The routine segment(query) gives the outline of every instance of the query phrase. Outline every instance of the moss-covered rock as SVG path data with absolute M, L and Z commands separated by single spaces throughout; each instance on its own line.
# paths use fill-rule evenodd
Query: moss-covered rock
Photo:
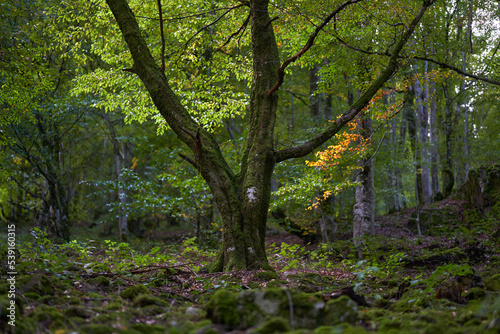
M 125 299 L 133 300 L 135 298 L 139 295 L 144 294 L 150 294 L 150 292 L 144 285 L 138 284 L 139 285 L 132 286 L 126 289 L 120 293 L 120 296 Z
M 110 279 L 107 277 L 103 276 L 99 276 L 94 279 L 94 281 L 95 283 L 100 286 L 107 287 L 110 285 Z
M 469 301 L 471 300 L 484 299 L 486 295 L 486 291 L 482 288 L 478 287 L 474 287 L 470 289 L 462 296 L 464 300 Z
M 122 332 L 117 330 L 110 326 L 98 324 L 87 324 L 89 325 L 82 326 L 80 329 L 80 333 L 83 334 L 106 334 L 118 333 Z
M 272 318 L 267 320 L 260 326 L 256 329 L 252 331 L 261 334 L 267 334 L 280 333 L 292 331 L 288 321 L 280 317 L 274 317 Z
M 149 294 L 143 294 L 138 296 L 134 299 L 133 306 L 136 307 L 143 307 L 151 305 L 164 306 L 166 306 L 168 303 L 161 299 L 157 297 L 152 296 Z
M 59 310 L 54 307 L 45 305 L 40 305 L 40 306 L 36 308 L 32 314 L 30 315 L 35 321 L 40 322 L 50 323 L 59 320 L 64 320 L 66 317 Z
M 492 276 L 485 280 L 484 285 L 487 289 L 492 291 L 499 292 L 500 292 L 500 274 L 496 274 Z
M 336 299 L 328 301 L 323 312 L 323 324 L 333 326 L 342 323 L 347 323 L 354 324 L 357 319 L 358 313 L 358 308 L 357 304 L 353 300 L 346 296 L 342 296 Z
M 360 327 L 354 327 L 348 324 L 340 324 L 342 325 L 332 326 L 322 326 L 315 329 L 313 333 L 316 334 L 363 334 L 368 333 L 364 328 Z
M 79 307 L 70 307 L 66 309 L 63 312 L 66 317 L 77 317 L 87 319 L 91 317 L 91 314 L 87 309 Z
M 259 272 L 254 275 L 254 278 L 263 280 L 268 281 L 270 281 L 274 279 L 278 280 L 280 278 L 278 274 L 276 272 L 272 271 L 261 271 L 263 272 Z
M 155 325 L 151 325 L 139 323 L 137 324 L 133 324 L 130 328 L 138 332 L 145 334 L 163 334 L 167 331 L 166 330 L 163 326 Z
M 251 327 L 262 326 L 267 320 L 276 318 L 291 319 L 294 328 L 313 329 L 323 325 L 336 325 L 342 323 L 349 323 L 354 324 L 357 318 L 357 304 L 346 295 L 334 300 L 330 300 L 326 305 L 320 295 L 307 294 L 296 291 L 279 288 L 269 288 L 261 291 L 245 291 L 238 294 L 223 290 L 216 293 L 207 305 L 207 316 L 216 323 L 225 324 L 232 328 L 246 329 Z
M 25 293 L 32 292 L 36 293 L 41 296 L 54 295 L 55 291 L 67 289 L 69 286 L 57 278 L 53 277 L 43 274 L 35 274 L 33 275 L 25 275 L 20 278 L 17 286 L 19 287 L 21 292 Z
M 240 317 L 238 313 L 238 302 L 235 296 L 232 292 L 225 290 L 220 290 L 215 293 L 210 300 L 207 305 L 207 317 L 215 323 L 224 324 L 232 328 L 236 328 L 240 322 Z

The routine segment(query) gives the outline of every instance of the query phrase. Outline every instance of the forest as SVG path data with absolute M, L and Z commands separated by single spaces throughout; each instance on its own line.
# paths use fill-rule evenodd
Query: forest
M 281 333 L 311 334 L 362 333 L 500 333 L 500 5 L 499 0 L 209 0 L 61 0 L 0 0 L 0 333 L 164 334 Z

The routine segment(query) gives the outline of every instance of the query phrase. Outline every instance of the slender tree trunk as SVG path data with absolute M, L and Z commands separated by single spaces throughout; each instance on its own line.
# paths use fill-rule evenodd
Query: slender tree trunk
M 428 94 L 426 85 L 422 88 L 420 80 L 417 80 L 415 84 L 416 107 L 418 118 L 419 128 L 419 143 L 418 147 L 419 153 L 420 163 L 419 175 L 421 191 L 419 192 L 421 197 L 419 199 L 420 204 L 430 203 L 431 195 L 430 172 L 429 167 L 430 165 L 428 149 L 428 113 L 427 98 Z
M 319 211 L 321 216 L 319 222 L 320 231 L 321 237 L 321 242 L 329 244 L 337 240 L 337 225 L 335 221 L 335 217 L 334 213 L 335 207 L 335 195 L 331 195 L 326 199 L 322 200 L 319 206 Z M 323 197 L 323 194 L 320 194 L 320 197 Z
M 125 188 L 123 187 L 124 183 L 122 173 L 122 168 L 125 162 L 125 152 L 124 143 L 119 142 L 116 135 L 114 126 L 109 117 L 109 114 L 103 113 L 103 118 L 110 134 L 110 138 L 113 148 L 113 153 L 115 161 L 115 170 L 117 175 L 118 183 L 118 200 L 119 204 L 118 221 L 119 234 L 120 240 L 124 241 L 128 241 L 129 236 L 128 221 L 128 216 L 126 206 L 127 194 Z
M 359 247 L 363 236 L 368 235 L 372 235 L 374 232 L 374 185 L 373 160 L 371 157 L 367 157 L 360 160 L 361 169 L 358 173 L 356 180 L 359 184 L 356 188 L 355 197 L 355 204 L 353 210 L 353 236 L 356 246 Z M 372 123 L 371 118 L 363 113 L 360 113 L 357 118 L 358 129 L 363 139 L 367 139 L 371 136 L 372 128 Z
M 403 115 L 407 125 L 408 133 L 408 139 L 410 143 L 411 150 L 414 160 L 415 187 L 416 197 L 416 202 L 418 206 L 421 202 L 422 196 L 422 191 L 420 175 L 420 165 L 419 152 L 417 143 L 418 139 L 417 132 L 417 123 L 415 114 L 415 110 L 414 101 L 416 93 L 411 86 L 409 87 L 406 93 L 404 106 Z
M 429 83 L 430 114 L 430 138 L 431 172 L 431 182 L 433 198 L 435 198 L 440 192 L 439 178 L 438 173 L 439 175 L 438 163 L 439 165 L 438 156 L 438 149 L 437 126 L 437 114 L 436 91 L 435 82 L 431 79 Z
M 400 211 L 402 207 L 401 198 L 402 189 L 401 188 L 401 179 L 400 160 L 403 154 L 400 143 L 397 138 L 397 120 L 394 116 L 389 123 L 389 147 L 388 147 L 391 157 L 391 165 L 389 169 L 389 186 L 390 192 L 388 200 L 388 212 Z M 394 92 L 391 91 L 387 104 L 392 105 L 395 101 Z
M 318 123 L 320 119 L 321 113 L 321 98 L 317 92 L 318 88 L 318 83 L 320 79 L 318 74 L 320 69 L 320 65 L 316 65 L 311 69 L 309 71 L 309 77 L 310 111 L 311 117 Z
M 463 135 L 464 157 L 464 179 L 463 183 L 467 182 L 468 178 L 469 170 L 469 154 L 468 131 L 468 125 L 469 119 L 468 121 L 469 116 L 468 109 L 468 99 L 467 92 L 465 88 L 465 79 L 462 77 L 460 85 L 460 90 L 463 95 L 462 103 L 460 109 L 463 109 L 464 117 L 464 130 Z M 462 52 L 462 68 L 465 72 L 466 67 L 466 63 L 465 52 Z

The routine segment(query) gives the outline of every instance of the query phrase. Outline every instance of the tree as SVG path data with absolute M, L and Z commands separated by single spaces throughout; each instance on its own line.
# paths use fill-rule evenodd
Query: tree
M 273 137 L 278 99 L 276 91 L 283 82 L 286 67 L 308 51 L 323 28 L 337 15 L 360 0 L 349 0 L 338 6 L 312 33 L 303 49 L 279 66 L 279 53 L 269 9 L 269 0 L 252 0 L 242 5 L 248 6 L 251 25 L 251 49 L 253 60 L 252 70 L 253 76 L 247 113 L 248 133 L 238 173 L 231 170 L 223 155 L 214 135 L 193 119 L 172 89 L 162 65 L 158 65 L 126 0 L 106 0 L 119 26 L 133 59 L 133 66 L 128 71 L 136 74 L 143 82 L 157 109 L 173 131 L 194 153 L 196 166 L 210 188 L 223 221 L 223 243 L 211 271 L 228 271 L 245 268 L 252 269 L 265 268 L 270 269 L 265 252 L 266 223 L 270 199 L 271 179 L 275 164 L 286 160 L 304 156 L 312 152 L 333 136 L 366 107 L 374 95 L 394 73 L 398 67 L 398 57 L 426 10 L 434 1 L 426 0 L 406 28 L 392 48 L 392 55 L 383 69 L 348 110 L 317 135 L 301 145 L 276 151 Z

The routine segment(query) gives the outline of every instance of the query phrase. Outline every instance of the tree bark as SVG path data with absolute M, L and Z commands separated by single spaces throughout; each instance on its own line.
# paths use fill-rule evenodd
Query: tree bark
M 374 232 L 374 200 L 375 202 L 374 187 L 373 160 L 371 156 L 360 159 L 360 165 L 361 169 L 356 176 L 356 181 L 360 184 L 356 187 L 355 196 L 355 204 L 353 210 L 353 237 L 356 246 L 360 246 L 363 236 L 368 235 L 372 235 Z M 368 140 L 372 132 L 372 121 L 370 117 L 363 112 L 357 116 L 358 131 L 364 140 Z
M 125 165 L 125 153 L 124 144 L 119 142 L 116 135 L 114 126 L 110 119 L 108 114 L 104 112 L 103 116 L 102 116 L 105 122 L 108 129 L 110 135 L 110 139 L 113 147 L 113 153 L 115 161 L 115 170 L 117 174 L 118 186 L 118 200 L 119 204 L 118 217 L 118 224 L 119 236 L 120 240 L 128 242 L 129 237 L 128 220 L 128 216 L 126 208 L 126 202 L 127 194 L 125 189 L 123 186 L 122 167 Z
M 418 117 L 419 131 L 419 143 L 418 148 L 419 152 L 418 156 L 420 161 L 419 162 L 420 167 L 418 171 L 420 182 L 419 186 L 421 187 L 421 196 L 419 199 L 420 204 L 430 203 L 431 197 L 430 168 L 429 170 L 430 163 L 428 145 L 428 111 L 427 100 L 428 94 L 426 85 L 425 83 L 423 88 L 419 79 L 415 84 L 416 108 Z M 423 72 L 426 73 L 426 67 Z
M 310 103 L 310 114 L 314 121 L 318 122 L 320 118 L 321 114 L 321 98 L 317 92 L 318 88 L 319 77 L 318 73 L 320 69 L 320 65 L 316 65 L 311 69 L 309 71 L 309 89 L 310 99 L 309 97 Z
M 431 166 L 431 182 L 433 198 L 436 199 L 440 191 L 438 162 L 438 149 L 437 126 L 437 112 L 436 93 L 436 89 L 434 80 L 430 80 L 429 85 L 430 112 L 430 139 L 429 137 L 430 144 Z

